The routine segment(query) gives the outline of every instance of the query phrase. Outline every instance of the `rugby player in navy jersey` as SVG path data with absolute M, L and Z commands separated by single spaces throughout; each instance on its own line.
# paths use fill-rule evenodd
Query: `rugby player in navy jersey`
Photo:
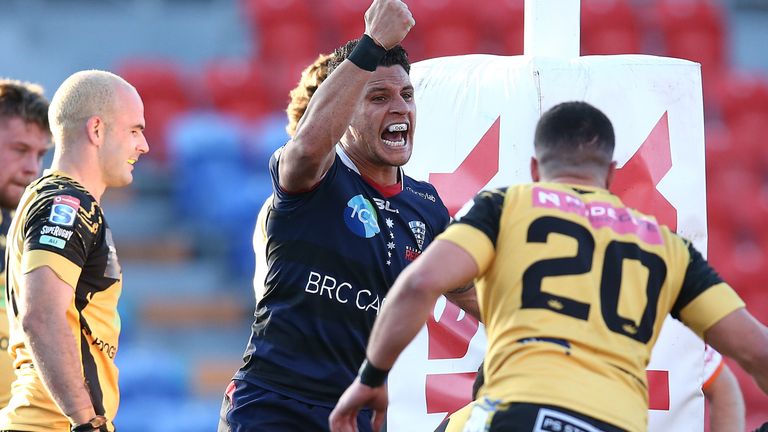
M 287 431 L 328 430 L 328 416 L 345 388 L 352 382 L 363 359 L 368 337 L 389 288 L 403 268 L 416 259 L 448 222 L 448 213 L 433 186 L 406 176 L 400 167 L 411 157 L 416 119 L 413 87 L 408 76 L 410 67 L 406 53 L 399 44 L 415 23 L 406 5 L 398 0 L 375 0 L 365 14 L 366 34 L 336 50 L 327 66 L 328 76 L 315 90 L 291 140 L 272 157 L 270 165 L 274 194 L 261 211 L 257 231 L 263 238 L 267 274 L 257 280 L 259 295 L 252 332 L 242 366 L 227 389 L 222 407 L 219 431 Z M 363 411 L 358 418 L 360 430 L 371 431 L 372 411 Z M 455 291 L 453 301 L 462 296 Z
M 485 384 L 464 417 L 452 419 L 447 431 L 526 431 L 643 432 L 647 430 L 648 393 L 645 369 L 667 313 L 680 320 L 716 349 L 733 358 L 752 375 L 764 392 L 768 391 L 768 329 L 747 311 L 742 300 L 717 274 L 691 244 L 649 216 L 627 207 L 608 190 L 617 164 L 612 160 L 615 138 L 610 120 L 596 108 L 584 102 L 570 102 L 557 105 L 542 116 L 536 127 L 531 173 L 534 182 L 481 192 L 458 213 L 457 220 L 396 281 L 371 335 L 366 358 L 358 377 L 341 398 L 329 420 L 333 432 L 356 431 L 358 410 L 367 406 L 383 414 L 387 406 L 386 375 L 401 352 L 424 324 L 438 296 L 452 287 L 475 280 L 480 311 L 486 325 L 488 344 L 484 368 Z

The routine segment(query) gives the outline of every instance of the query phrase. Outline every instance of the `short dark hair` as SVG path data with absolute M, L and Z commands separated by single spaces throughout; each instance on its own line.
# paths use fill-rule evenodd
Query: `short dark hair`
M 613 126 L 607 116 L 600 110 L 585 102 L 565 102 L 555 106 L 543 114 L 536 126 L 534 144 L 537 159 L 540 165 L 597 168 L 607 167 L 612 161 L 615 144 L 615 138 Z
M 24 122 L 34 124 L 38 126 L 45 132 L 50 133 L 48 118 L 48 113 L 49 101 L 44 97 L 42 87 L 36 84 L 9 79 L 0 78 L 0 120 L 10 119 L 16 117 L 21 118 Z
M 407 73 L 410 74 L 410 64 L 406 50 L 400 45 L 396 45 L 396 46 L 388 50 L 380 60 L 377 66 L 383 66 L 387 67 L 397 65 L 402 66 Z M 360 39 L 356 39 L 348 41 L 348 42 L 335 50 L 328 65 L 328 74 L 332 73 L 344 60 L 346 60 L 357 45 Z

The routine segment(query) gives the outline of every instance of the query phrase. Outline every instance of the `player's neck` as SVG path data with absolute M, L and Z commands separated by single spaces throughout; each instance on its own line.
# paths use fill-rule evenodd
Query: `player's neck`
M 379 186 L 384 187 L 395 185 L 399 182 L 399 167 L 388 167 L 385 169 L 376 169 L 372 170 L 361 167 L 358 167 L 362 176 Z
M 542 178 L 541 182 L 572 184 L 607 189 L 606 183 L 604 179 L 596 179 L 590 176 L 584 176 L 565 175 L 561 176 L 557 176 L 550 178 Z
M 106 186 L 99 172 L 94 172 L 86 167 L 92 166 L 88 163 L 85 163 L 81 160 L 75 162 L 64 156 L 59 155 L 55 155 L 50 169 L 53 171 L 59 171 L 78 182 L 82 186 L 92 195 L 98 203 L 106 188 Z
M 358 157 L 353 153 L 347 153 L 348 156 L 362 176 L 374 182 L 380 186 L 385 187 L 397 184 L 400 180 L 399 175 L 400 170 L 399 166 L 375 164 L 368 160 Z

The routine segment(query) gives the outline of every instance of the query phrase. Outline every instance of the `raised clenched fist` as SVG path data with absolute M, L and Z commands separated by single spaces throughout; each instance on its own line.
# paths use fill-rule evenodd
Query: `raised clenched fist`
M 374 0 L 366 12 L 365 17 L 366 28 L 365 33 L 371 37 L 376 43 L 386 49 L 390 49 L 401 42 L 416 23 L 410 11 L 405 3 L 400 0 Z

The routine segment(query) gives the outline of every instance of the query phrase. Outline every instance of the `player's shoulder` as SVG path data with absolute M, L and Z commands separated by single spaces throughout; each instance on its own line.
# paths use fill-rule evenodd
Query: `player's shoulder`
M 40 213 L 36 210 L 45 210 L 46 214 L 50 208 L 49 220 L 53 223 L 64 225 L 73 225 L 79 213 L 91 219 L 98 216 L 98 204 L 92 195 L 81 185 L 74 180 L 60 173 L 49 173 L 30 185 L 31 192 L 35 194 L 30 201 L 31 214 Z
M 75 180 L 59 172 L 48 173 L 31 184 L 30 187 L 40 196 L 47 198 L 59 195 L 69 195 L 77 197 L 80 201 L 94 201 L 94 199 L 86 189 Z
M 405 199 L 412 199 L 416 201 L 424 201 L 441 206 L 443 206 L 443 202 L 436 189 L 431 183 L 424 181 L 417 180 L 407 175 L 403 175 L 403 190 Z
M 437 191 L 434 185 L 426 181 L 417 180 L 409 176 L 404 174 L 403 177 L 403 190 L 413 193 L 428 193 L 434 195 L 430 197 L 426 195 L 424 198 L 434 202 L 438 197 Z
M 660 230 L 665 239 L 667 245 L 673 247 L 677 247 L 684 250 L 690 251 L 695 249 L 694 243 L 692 239 L 671 229 L 668 225 L 660 225 Z
M 478 201 L 482 200 L 491 202 L 499 206 L 503 206 L 506 200 L 507 196 L 515 196 L 524 192 L 528 189 L 526 184 L 519 185 L 516 185 L 484 190 L 478 193 L 476 197 Z
M 458 211 L 455 216 L 455 221 L 463 221 L 468 218 L 470 219 L 478 217 L 487 218 L 496 218 L 500 217 L 506 201 L 506 197 L 510 190 L 515 191 L 519 186 L 503 187 L 483 190 L 479 192 Z

